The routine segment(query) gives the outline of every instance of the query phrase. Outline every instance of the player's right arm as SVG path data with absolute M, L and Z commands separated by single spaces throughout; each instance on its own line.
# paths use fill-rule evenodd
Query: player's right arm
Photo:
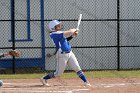
M 77 29 L 72 29 L 68 30 L 64 32 L 64 36 L 67 38 L 73 36 L 77 36 L 78 34 L 78 33 Z

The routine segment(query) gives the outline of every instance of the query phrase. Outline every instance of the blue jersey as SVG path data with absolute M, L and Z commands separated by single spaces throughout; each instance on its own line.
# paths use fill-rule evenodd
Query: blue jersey
M 54 32 L 50 33 L 50 36 L 53 41 L 55 45 L 57 50 L 60 49 L 63 51 L 61 52 L 70 52 L 71 51 L 71 47 L 70 43 L 69 43 L 64 35 L 65 34 L 61 31 L 57 31 L 59 32 Z

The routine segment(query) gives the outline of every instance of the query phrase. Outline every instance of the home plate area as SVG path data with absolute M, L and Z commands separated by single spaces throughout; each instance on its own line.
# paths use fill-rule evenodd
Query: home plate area
M 77 78 L 73 78 L 75 79 L 53 79 L 47 82 L 51 85 L 49 87 L 45 86 L 42 85 L 39 79 L 12 79 L 4 80 L 3 79 L 4 83 L 3 87 L 0 88 L 0 93 L 110 93 L 108 92 L 115 93 L 139 93 L 140 89 L 140 79 L 136 78 L 130 79 L 112 78 L 113 79 L 106 78 L 102 79 L 98 78 L 94 79 L 89 79 L 90 82 L 92 86 L 90 87 L 86 87 L 84 86 L 82 81 Z
M 28 86 L 24 87 L 13 87 L 9 88 L 11 87 L 7 88 L 3 88 L 0 90 L 1 92 L 0 93 L 74 93 L 79 92 L 80 93 L 80 91 L 86 91 L 90 89 L 80 87 L 78 86 L 72 86 L 74 87 L 70 86 L 50 86 L 50 87 L 36 86 L 32 87 L 34 86 L 30 87 L 32 86 L 28 87 L 30 86 L 26 87 Z
M 48 84 L 49 82 L 50 86 L 43 86 L 39 79 L 34 79 L 26 80 L 28 79 L 23 80 L 25 79 L 14 80 L 10 79 L 12 80 L 4 80 L 4 84 L 3 87 L 0 88 L 0 93 L 80 93 L 82 91 L 86 91 L 91 90 L 87 87 L 83 86 L 82 82 L 81 84 L 79 84 L 72 81 L 75 79 L 71 79 L 72 82 L 69 83 L 69 80 L 54 79 L 49 81 Z M 80 82 L 79 80 L 78 82 Z

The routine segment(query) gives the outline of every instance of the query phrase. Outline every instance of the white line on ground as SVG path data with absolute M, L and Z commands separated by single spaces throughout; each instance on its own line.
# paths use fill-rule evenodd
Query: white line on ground
M 109 83 L 100 83 L 95 85 L 128 85 L 132 84 L 139 85 L 140 83 L 111 83 L 113 84 Z M 28 83 L 30 84 L 26 83 L 5 83 L 3 84 L 10 85 L 39 85 L 39 83 Z M 81 86 L 72 86 L 75 87 L 83 87 Z M 64 87 L 64 86 L 60 85 L 59 87 Z M 65 87 L 69 87 L 70 86 L 66 86 Z M 71 85 L 70 87 L 72 87 Z
M 79 91 L 86 91 L 90 89 L 75 89 L 67 92 L 68 93 L 73 93 Z
M 30 93 L 53 93 L 51 92 L 55 93 L 53 92 L 60 93 L 68 93 L 70 91 L 42 91 L 40 90 L 36 91 L 32 90 L 31 91 L 27 90 L 29 91 L 25 90 L 27 91 L 20 90 L 22 91 L 19 91 L 15 90 L 17 91 L 13 90 L 8 90 L 4 91 L 6 90 L 2 90 L 1 89 L 2 93 L 9 92 L 14 92 L 25 93 L 23 92 Z
M 38 85 L 40 83 L 28 83 L 30 84 L 26 83 L 5 83 L 3 84 L 10 85 Z
M 52 92 L 56 93 L 54 92 L 59 93 L 73 93 L 79 91 L 85 91 L 90 90 L 82 87 L 84 86 L 61 86 L 63 85 L 59 86 L 43 87 L 42 86 L 38 87 L 33 87 L 34 85 L 38 85 L 38 83 L 28 83 L 30 84 L 26 83 L 21 83 L 23 84 L 17 83 L 4 83 L 4 85 L 18 86 L 20 87 L 3 87 L 2 86 L 1 91 L 11 92 L 10 91 L 12 92 L 17 91 L 22 91 L 32 93 L 42 93 L 40 92 L 45 93 L 45 92 L 48 93 L 52 93 Z M 98 87 L 111 88 L 109 87 L 123 86 L 136 85 L 140 85 L 139 81 L 138 83 L 103 83 L 93 84 L 92 86 L 93 88 Z M 59 90 L 59 88 L 63 88 L 65 90 Z M 74 89 L 71 88 L 76 88 Z M 53 92 L 52 90 L 53 88 Z M 78 88 L 80 89 L 77 89 Z
M 106 88 L 118 86 L 122 86 L 135 85 L 140 85 L 140 83 L 116 83 L 112 84 L 95 84 L 98 86 L 102 86 Z
M 62 86 L 57 86 L 43 87 L 44 86 L 37 87 L 33 87 L 34 85 L 38 85 L 38 83 L 28 83 L 30 84 L 26 83 L 21 83 L 23 84 L 19 83 L 4 83 L 4 85 L 9 85 L 14 87 L 3 87 L 2 86 L 1 91 L 12 92 L 17 91 L 21 92 L 20 91 L 24 92 L 35 93 L 56 93 L 54 92 L 59 93 L 72 93 L 78 91 L 86 91 L 90 89 L 84 89 L 86 88 L 82 89 L 83 86 L 64 86 L 60 85 Z M 64 90 L 60 90 L 56 88 L 64 88 Z M 71 89 L 71 88 L 77 88 L 72 90 Z M 76 89 L 79 88 L 81 89 Z M 53 88 L 53 92 L 52 90 Z M 17 86 L 19 87 L 16 87 Z
M 20 86 L 18 85 L 26 86 L 39 85 L 39 83 L 28 83 L 30 84 L 26 83 L 4 83 L 4 85 L 16 85 Z M 56 85 L 52 86 L 55 87 L 83 87 L 81 86 L 68 86 Z
M 9 89 L 8 87 L 8 89 L 4 90 L 6 89 L 1 89 L 1 91 L 12 92 L 17 91 L 15 92 L 20 92 L 20 91 L 25 92 L 33 93 L 31 92 L 36 93 L 40 93 L 44 92 L 49 93 L 50 92 L 51 93 L 51 92 L 64 93 L 72 93 L 78 91 L 85 91 L 90 89 L 77 89 L 66 91 L 62 90 L 60 91 L 52 90 L 54 91 L 46 90 L 41 91 L 43 90 L 23 90 L 15 88 L 14 89 L 12 88 Z M 18 91 L 18 90 L 19 90 L 19 91 Z

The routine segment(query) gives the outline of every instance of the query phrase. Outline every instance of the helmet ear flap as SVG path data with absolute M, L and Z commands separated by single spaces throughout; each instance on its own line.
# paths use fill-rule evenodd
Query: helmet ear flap
M 53 32 L 55 29 L 55 28 L 51 28 Z
M 56 30 L 54 29 L 56 28 L 51 28 L 48 24 L 48 28 L 52 31 Z
M 61 29 L 64 29 L 64 25 L 61 25 Z

